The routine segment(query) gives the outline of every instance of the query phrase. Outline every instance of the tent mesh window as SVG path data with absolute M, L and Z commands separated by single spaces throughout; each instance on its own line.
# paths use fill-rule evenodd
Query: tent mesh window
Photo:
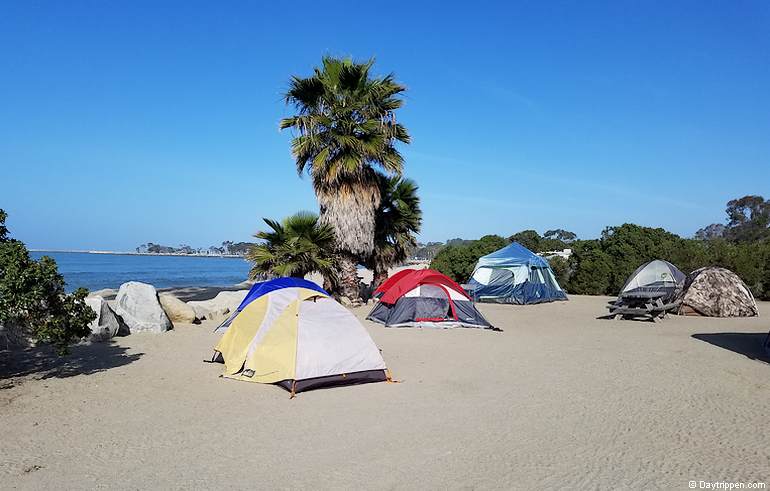
M 451 313 L 451 305 L 449 297 L 447 293 L 443 288 L 433 285 L 421 285 L 419 288 L 419 295 L 416 299 L 415 306 L 415 320 L 437 321 L 455 317 Z

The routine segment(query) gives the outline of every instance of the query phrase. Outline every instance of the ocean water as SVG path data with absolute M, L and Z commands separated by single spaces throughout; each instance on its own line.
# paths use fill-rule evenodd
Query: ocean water
M 54 258 L 66 282 L 66 289 L 69 293 L 79 287 L 95 290 L 106 288 L 117 288 L 123 283 L 129 281 L 138 281 L 151 284 L 157 288 L 199 286 L 231 286 L 247 279 L 251 264 L 240 258 L 207 257 L 191 256 L 150 256 L 82 253 L 76 252 L 32 252 L 31 256 L 36 259 L 45 255 Z

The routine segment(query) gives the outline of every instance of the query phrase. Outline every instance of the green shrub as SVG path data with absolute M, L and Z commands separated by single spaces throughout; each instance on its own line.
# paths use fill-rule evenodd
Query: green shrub
M 554 274 L 558 283 L 562 288 L 566 288 L 567 283 L 570 275 L 570 268 L 568 260 L 559 256 L 554 256 L 546 258 Z
M 37 261 L 32 259 L 23 243 L 8 238 L 5 226 L 6 213 L 0 209 L 0 324 L 7 335 L 18 338 L 32 338 L 38 341 L 52 343 L 61 354 L 67 353 L 68 344 L 91 333 L 88 324 L 96 318 L 96 313 L 83 302 L 88 292 L 82 288 L 69 295 L 64 292 L 64 278 L 59 274 L 55 261 L 49 257 L 44 257 Z

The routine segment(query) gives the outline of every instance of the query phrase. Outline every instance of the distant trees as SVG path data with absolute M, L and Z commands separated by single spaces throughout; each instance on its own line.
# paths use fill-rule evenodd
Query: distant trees
M 731 240 L 737 242 L 749 242 L 767 239 L 770 235 L 770 201 L 765 199 L 761 196 L 749 195 L 741 198 L 729 201 L 727 204 L 726 212 L 728 216 L 728 221 L 726 233 L 726 237 Z
M 710 240 L 724 237 L 727 227 L 722 224 L 714 223 L 700 229 L 695 233 L 694 237 L 699 240 Z
M 223 241 L 221 247 L 215 246 L 211 246 L 207 248 L 194 248 L 186 244 L 182 244 L 177 247 L 163 245 L 150 242 L 136 247 L 136 252 L 142 254 L 178 254 L 201 255 L 237 255 L 241 256 L 246 255 L 248 248 L 255 244 L 248 242 L 241 242 Z
M 654 259 L 666 259 L 686 273 L 705 266 L 720 266 L 730 269 L 740 276 L 758 299 L 770 299 L 770 203 L 761 196 L 747 196 L 727 202 L 726 209 L 727 219 L 725 224 L 712 224 L 698 231 L 693 239 L 684 238 L 663 229 L 627 224 L 605 228 L 599 239 L 580 240 L 571 232 L 561 229 L 549 230 L 542 236 L 532 229 L 514 233 L 506 240 L 498 236 L 488 236 L 477 241 L 455 239 L 452 245 L 446 245 L 437 253 L 431 265 L 459 282 L 467 282 L 479 257 L 505 246 L 510 241 L 516 241 L 536 253 L 572 249 L 569 260 L 556 256 L 547 258 L 560 285 L 572 294 L 616 295 L 632 272 L 644 263 Z
M 577 241 L 572 245 L 573 253 L 569 260 L 569 272 L 566 279 L 562 284 L 569 293 L 616 295 L 630 274 L 642 264 L 654 259 L 667 260 L 686 273 L 705 266 L 720 266 L 730 269 L 740 276 L 757 298 L 770 298 L 770 240 L 765 239 L 751 242 L 737 242 L 717 237 L 709 240 L 687 239 L 659 228 L 652 228 L 629 224 L 616 227 L 607 227 L 599 240 Z
M 70 343 L 90 334 L 89 323 L 96 318 L 96 313 L 83 302 L 89 291 L 81 288 L 68 296 L 64 291 L 65 282 L 52 258 L 45 256 L 38 261 L 32 259 L 23 243 L 8 237 L 8 230 L 5 226 L 7 214 L 0 209 L 0 334 L 7 339 L 22 343 L 29 339 L 50 343 L 55 346 L 60 354 L 65 354 Z
M 508 238 L 508 242 L 516 242 L 534 252 L 539 252 L 541 248 L 541 243 L 543 239 L 536 230 L 525 230 L 514 234 Z
M 536 230 L 525 230 L 512 235 L 507 239 L 512 242 L 517 242 L 532 251 L 538 253 L 542 252 L 559 251 L 569 247 L 571 243 L 577 239 L 577 235 L 575 233 L 562 229 L 547 230 L 542 237 Z
M 466 241 L 460 245 L 448 245 L 441 249 L 431 263 L 430 267 L 439 271 L 456 281 L 462 283 L 467 282 L 471 275 L 476 263 L 480 257 L 495 251 L 509 244 L 509 241 L 497 235 L 487 235 L 478 240 L 472 241 Z
M 443 242 L 437 242 L 433 241 L 435 242 L 418 243 L 412 253 L 412 257 L 419 260 L 432 260 L 445 245 Z
M 555 229 L 553 230 L 549 230 L 544 233 L 543 236 L 545 239 L 556 240 L 560 241 L 564 243 L 569 243 L 577 239 L 577 235 L 575 233 L 561 229 Z

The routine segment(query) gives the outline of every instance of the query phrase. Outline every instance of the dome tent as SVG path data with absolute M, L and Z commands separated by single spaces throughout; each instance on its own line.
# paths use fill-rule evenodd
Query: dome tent
M 389 327 L 404 327 L 408 326 L 425 327 L 466 327 L 493 328 L 477 309 L 462 287 L 440 272 L 428 269 L 420 270 L 409 269 L 396 273 L 375 290 L 375 296 L 379 297 L 379 301 L 366 318 Z
M 688 275 L 683 291 L 680 296 L 681 303 L 678 313 L 684 315 L 716 317 L 749 317 L 758 315 L 758 308 L 752 293 L 742 280 L 732 271 L 718 267 L 705 267 L 694 271 Z
M 302 278 L 288 277 L 280 277 L 272 280 L 254 283 L 244 299 L 230 316 L 218 326 L 215 332 L 224 333 L 237 315 L 250 303 L 260 297 L 275 290 L 286 288 L 305 288 L 314 290 L 327 296 L 331 296 L 326 291 L 315 283 Z
M 681 290 L 687 276 L 672 264 L 664 260 L 656 259 L 642 265 L 633 272 L 629 277 L 620 292 L 620 296 L 627 293 L 643 291 L 650 292 L 663 292 L 667 294 L 661 300 L 666 301 L 671 299 L 677 295 Z
M 559 285 L 547 260 L 535 254 L 517 242 L 513 242 L 507 246 L 480 258 L 477 263 L 469 281 L 468 287 L 476 300 L 491 302 L 521 304 L 531 304 L 561 300 L 567 300 L 567 296 Z
M 294 278 L 280 278 L 254 286 L 230 322 L 216 330 L 224 334 L 215 348 L 213 360 L 225 363 L 224 376 L 238 380 L 279 385 L 293 393 L 324 387 L 384 381 L 389 379 L 386 366 L 376 346 L 364 328 L 351 312 L 338 303 L 313 282 Z

